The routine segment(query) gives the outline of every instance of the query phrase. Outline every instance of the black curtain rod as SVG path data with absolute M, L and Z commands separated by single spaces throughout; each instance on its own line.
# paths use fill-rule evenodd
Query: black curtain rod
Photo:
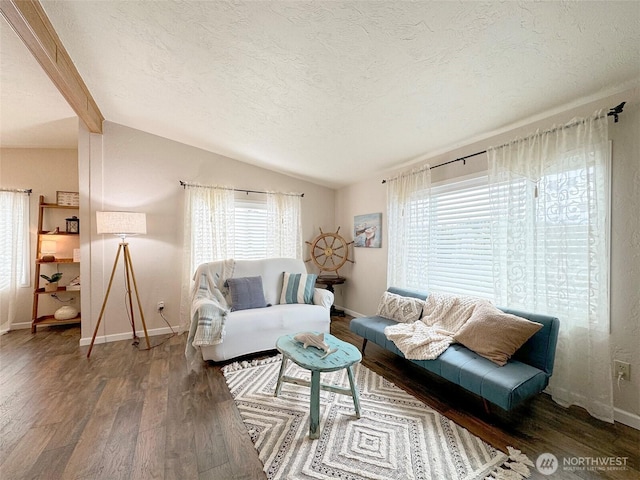
M 181 180 L 180 179 L 180 184 L 185 190 L 187 186 L 193 187 L 208 188 L 220 188 L 220 189 L 244 192 L 248 194 L 251 193 L 262 194 L 275 193 L 273 192 L 260 191 L 254 190 L 240 189 L 225 187 L 217 187 L 209 186 L 194 184 L 190 184 Z M 297 196 L 304 197 L 304 193 L 299 194 L 297 193 L 284 193 L 284 195 Z
M 462 157 L 449 161 L 436 165 L 429 168 L 431 170 L 443 166 L 461 161 L 463 161 L 463 165 L 466 165 L 466 159 L 487 153 L 487 149 L 482 151 L 478 152 Z M 618 123 L 619 119 L 619 114 L 622 113 L 624 106 L 627 102 L 623 102 L 618 105 L 610 109 L 606 116 L 614 116 L 614 123 Z M 382 180 L 382 184 L 384 184 L 388 181 L 386 179 Z
M 32 193 L 32 189 L 14 189 L 0 188 L 0 191 L 6 192 L 10 192 L 25 193 L 29 195 Z

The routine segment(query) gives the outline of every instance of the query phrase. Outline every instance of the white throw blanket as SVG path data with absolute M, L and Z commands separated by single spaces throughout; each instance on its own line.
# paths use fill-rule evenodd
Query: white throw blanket
M 457 332 L 471 316 L 477 305 L 490 304 L 488 301 L 472 297 L 435 293 L 430 293 L 426 300 L 421 319 L 412 323 L 400 323 L 385 328 L 384 332 L 387 338 L 395 343 L 397 347 L 404 355 L 408 359 L 420 360 L 435 359 L 453 343 L 453 337 Z
M 224 293 L 226 289 L 224 285 L 227 279 L 232 276 L 235 265 L 234 259 L 221 261 L 213 262 L 200 265 L 194 275 L 194 283 L 192 287 L 190 315 L 191 321 L 185 352 L 189 364 L 192 369 L 197 360 L 196 354 L 199 347 L 223 343 L 226 316 L 230 309 Z

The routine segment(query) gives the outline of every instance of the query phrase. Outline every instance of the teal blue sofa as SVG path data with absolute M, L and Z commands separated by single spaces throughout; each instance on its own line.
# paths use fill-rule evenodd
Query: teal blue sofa
M 504 312 L 519 316 L 542 324 L 542 328 L 521 347 L 504 366 L 500 366 L 459 344 L 453 344 L 435 360 L 409 360 L 415 364 L 460 386 L 484 399 L 488 411 L 487 401 L 505 410 L 509 411 L 527 399 L 543 391 L 547 386 L 552 375 L 559 327 L 559 320 L 555 317 L 502 308 Z M 371 341 L 380 346 L 400 356 L 404 357 L 401 351 L 397 349 L 394 343 L 386 338 L 384 328 L 397 322 L 380 316 L 352 318 L 350 325 L 350 330 L 363 338 L 362 352 L 364 356 L 367 341 Z M 428 293 L 391 287 L 387 291 L 398 295 L 426 299 Z

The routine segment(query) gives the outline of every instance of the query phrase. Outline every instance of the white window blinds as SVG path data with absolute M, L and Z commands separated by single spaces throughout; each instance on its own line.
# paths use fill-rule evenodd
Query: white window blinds
M 268 243 L 267 232 L 267 203 L 263 195 L 261 199 L 242 198 L 247 194 L 242 193 L 237 194 L 234 211 L 235 219 L 234 242 L 235 259 L 259 259 L 267 257 L 267 247 Z
M 493 299 L 492 253 L 489 195 L 487 176 L 431 187 L 430 216 L 419 236 L 428 236 L 427 273 L 427 290 L 485 297 L 489 299 Z

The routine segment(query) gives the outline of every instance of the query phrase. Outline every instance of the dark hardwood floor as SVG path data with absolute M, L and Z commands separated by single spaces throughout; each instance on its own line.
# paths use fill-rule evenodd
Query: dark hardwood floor
M 87 347 L 78 347 L 80 327 L 51 327 L 33 335 L 27 330 L 14 331 L 0 337 L 0 479 L 210 479 L 221 480 L 266 478 L 220 370 L 221 365 L 207 364 L 197 373 L 188 373 L 183 353 L 185 337 L 151 337 L 153 345 L 165 342 L 150 351 L 138 350 L 127 341 L 95 346 L 90 360 L 86 360 Z M 364 365 L 411 393 L 497 448 L 504 450 L 508 444 L 520 449 L 534 461 L 540 453 L 549 452 L 560 458 L 626 457 L 628 469 L 603 471 L 579 470 L 572 472 L 560 470 L 547 478 L 534 471 L 531 478 L 594 479 L 640 479 L 640 432 L 620 424 L 610 425 L 594 419 L 579 408 L 564 409 L 542 394 L 514 412 L 507 414 L 498 409 L 490 415 L 485 414 L 481 400 L 451 384 L 423 371 L 402 359 L 370 343 L 363 361 Z M 348 332 L 348 318 L 334 317 L 331 333 L 360 347 L 361 339 Z

